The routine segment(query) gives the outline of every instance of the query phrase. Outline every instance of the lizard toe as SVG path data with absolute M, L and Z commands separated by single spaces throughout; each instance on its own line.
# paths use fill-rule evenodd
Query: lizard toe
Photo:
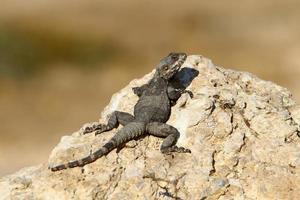
M 101 124 L 97 127 L 95 134 L 96 135 L 100 134 L 108 130 L 108 129 L 107 125 Z
M 183 147 L 173 146 L 172 147 L 168 147 L 168 148 L 161 149 L 161 152 L 164 154 L 169 154 L 173 152 L 180 153 L 191 153 L 191 150 Z

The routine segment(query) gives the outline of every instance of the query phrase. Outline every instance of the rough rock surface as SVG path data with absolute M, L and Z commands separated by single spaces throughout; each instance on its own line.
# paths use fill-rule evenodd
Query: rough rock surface
M 53 165 L 83 157 L 96 149 L 107 141 L 117 130 L 112 131 L 96 136 L 92 134 L 82 135 L 80 130 L 68 136 L 64 136 L 52 152 L 49 159 L 49 163 L 23 169 L 16 173 L 0 179 L 0 199 L 142 199 L 282 199 L 300 199 L 300 139 L 298 135 L 300 120 L 300 109 L 291 98 L 289 91 L 271 82 L 264 81 L 249 73 L 233 71 L 216 66 L 208 59 L 201 56 L 189 56 L 179 77 L 182 84 L 187 84 L 193 79 L 187 89 L 193 91 L 194 96 L 193 100 L 187 95 L 183 95 L 172 109 L 172 114 L 168 123 L 178 128 L 182 134 L 177 144 L 191 149 L 192 154 L 180 154 L 164 155 L 160 153 L 159 149 L 162 139 L 151 136 L 147 136 L 136 141 L 129 142 L 121 149 L 115 150 L 106 156 L 84 167 L 65 170 L 54 173 L 47 169 L 48 165 Z M 130 88 L 141 85 L 151 78 L 151 73 L 142 78 L 132 81 L 129 85 L 113 96 L 109 105 L 104 109 L 100 121 L 106 122 L 106 115 L 115 110 L 120 110 L 132 113 L 133 107 L 137 100 Z M 199 72 L 195 78 L 195 71 Z

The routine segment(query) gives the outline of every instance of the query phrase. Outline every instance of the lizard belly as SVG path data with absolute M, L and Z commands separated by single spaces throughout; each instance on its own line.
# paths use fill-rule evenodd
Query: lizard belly
M 165 122 L 169 119 L 171 107 L 170 106 L 170 102 L 167 96 L 163 95 L 164 96 L 145 96 L 139 99 L 138 103 L 135 105 L 134 114 L 135 118 L 139 121 L 148 122 Z

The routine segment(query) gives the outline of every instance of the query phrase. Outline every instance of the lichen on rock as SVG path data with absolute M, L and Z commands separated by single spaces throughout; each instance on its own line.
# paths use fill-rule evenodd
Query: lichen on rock
M 210 60 L 201 56 L 189 56 L 177 78 L 181 83 L 194 93 L 194 99 L 184 94 L 172 109 L 172 115 L 167 123 L 176 127 L 181 134 L 178 144 L 191 149 L 192 154 L 178 154 L 164 155 L 160 153 L 159 149 L 162 139 L 151 136 L 147 136 L 136 141 L 129 142 L 121 149 L 115 150 L 95 162 L 80 168 L 74 168 L 53 173 L 48 169 L 48 165 L 54 165 L 77 159 L 89 154 L 104 144 L 117 131 L 115 130 L 96 136 L 92 134 L 82 135 L 80 130 L 68 136 L 62 137 L 61 141 L 53 150 L 49 158 L 49 162 L 35 167 L 25 168 L 18 172 L 0 179 L 0 199 L 298 199 L 300 195 L 300 139 L 298 135 L 300 128 L 300 108 L 292 99 L 290 91 L 271 82 L 265 81 L 249 73 L 230 70 L 214 65 Z M 138 98 L 132 93 L 131 88 L 145 84 L 151 77 L 153 72 L 140 79 L 133 80 L 129 85 L 113 96 L 111 101 L 101 114 L 100 122 L 105 122 L 108 114 L 115 110 L 119 110 L 131 113 Z

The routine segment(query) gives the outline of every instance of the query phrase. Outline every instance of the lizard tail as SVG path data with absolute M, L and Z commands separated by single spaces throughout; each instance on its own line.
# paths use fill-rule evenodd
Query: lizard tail
M 81 159 L 70 162 L 52 167 L 50 167 L 51 171 L 57 171 L 69 168 L 80 167 L 93 162 L 105 155 L 122 144 L 124 144 L 129 141 L 142 135 L 145 133 L 145 124 L 140 122 L 134 122 L 130 123 L 125 126 L 119 131 L 101 148 L 94 152 L 90 155 Z

